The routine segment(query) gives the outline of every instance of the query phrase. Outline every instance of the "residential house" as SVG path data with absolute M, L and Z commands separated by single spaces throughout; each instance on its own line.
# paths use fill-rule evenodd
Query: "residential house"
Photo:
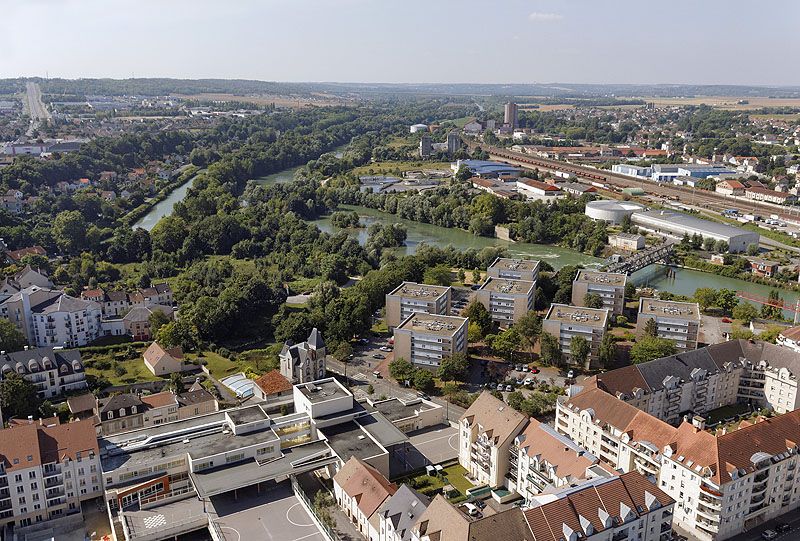
M 8 263 L 13 264 L 19 264 L 25 255 L 39 255 L 47 258 L 47 253 L 45 249 L 37 245 L 16 250 L 6 251 L 5 255 Z
M 183 352 L 180 346 L 172 348 L 164 348 L 156 342 L 153 342 L 143 354 L 144 364 L 153 375 L 158 376 L 165 376 L 174 373 L 179 373 L 185 368 Z
M 177 395 L 178 409 L 178 419 L 180 420 L 215 412 L 219 410 L 219 403 L 212 393 L 205 389 L 198 380 L 187 390 Z
M 178 414 L 179 404 L 176 396 L 168 391 L 148 395 L 139 395 L 131 393 L 123 393 L 98 400 L 94 413 L 98 417 L 100 425 L 99 429 L 101 434 L 108 435 L 161 424 L 178 420 Z
M 452 504 L 443 495 L 437 495 L 422 515 L 417 523 L 412 527 L 411 536 L 411 541 L 498 541 L 502 540 L 527 541 L 539 541 L 541 538 L 534 538 L 530 528 L 521 509 L 515 507 L 478 518 L 472 517 Z M 548 541 L 558 541 L 557 537 L 540 537 Z
M 779 265 L 777 262 L 758 258 L 749 259 L 749 267 L 753 275 L 765 277 L 773 277 L 778 273 Z
M 800 353 L 800 326 L 796 326 L 789 329 L 783 330 L 778 336 L 776 340 L 776 344 L 794 351 Z
M 378 510 L 388 498 L 397 492 L 397 486 L 391 483 L 375 468 L 356 457 L 351 457 L 333 477 L 334 494 L 337 502 L 351 521 L 356 525 L 360 533 L 369 541 L 375 541 L 379 540 L 380 522 Z
M 430 499 L 404 484 L 378 508 L 377 513 L 380 523 L 377 541 L 411 541 L 411 530 L 430 503 Z
M 276 399 L 282 397 L 291 397 L 293 394 L 293 385 L 279 370 L 275 369 L 264 374 L 255 380 L 255 395 L 262 400 Z
M 515 438 L 523 429 L 527 422 L 527 418 L 492 395 L 487 391 L 483 391 L 480 395 L 459 419 L 459 462 L 467 471 L 470 478 L 474 479 L 476 484 L 484 484 L 494 487 L 504 486 L 510 466 L 509 458 L 510 450 Z
M 326 346 L 321 334 L 315 327 L 306 341 L 294 345 L 289 341 L 285 342 L 279 357 L 281 374 L 292 383 L 304 383 L 324 378 L 326 363 Z
M 745 193 L 745 187 L 743 183 L 737 180 L 731 179 L 721 181 L 716 184 L 715 191 L 720 194 L 732 196 L 743 196 Z

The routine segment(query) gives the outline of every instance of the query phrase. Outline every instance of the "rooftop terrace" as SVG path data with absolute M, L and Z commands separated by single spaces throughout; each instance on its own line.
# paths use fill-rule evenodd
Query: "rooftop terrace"
M 416 298 L 435 299 L 446 293 L 451 288 L 443 286 L 420 284 L 412 282 L 404 282 L 389 294 L 409 298 Z
M 297 385 L 296 387 L 311 403 L 318 403 L 334 399 L 353 395 L 348 390 L 335 380 L 331 378 L 329 379 L 319 380 L 310 383 Z
M 608 309 L 598 309 L 581 307 L 577 307 L 561 304 L 552 304 L 547 314 L 546 320 L 551 321 L 559 321 L 563 323 L 577 324 L 600 328 L 605 328 L 608 315 Z
M 660 316 L 672 317 L 695 320 L 700 320 L 699 307 L 698 303 L 693 303 L 661 300 L 652 298 L 640 298 L 639 314 L 650 314 Z
M 613 273 L 594 271 L 582 269 L 579 270 L 575 280 L 577 282 L 583 282 L 613 286 L 624 286 L 627 281 L 627 275 L 620 273 Z
M 491 278 L 490 276 L 480 289 L 496 293 L 515 295 L 528 295 L 535 286 L 535 282 L 520 280 L 511 280 L 500 278 Z
M 397 328 L 411 331 L 450 337 L 454 335 L 459 328 L 463 325 L 466 319 L 454 316 L 448 316 L 420 313 L 414 313 L 401 323 Z

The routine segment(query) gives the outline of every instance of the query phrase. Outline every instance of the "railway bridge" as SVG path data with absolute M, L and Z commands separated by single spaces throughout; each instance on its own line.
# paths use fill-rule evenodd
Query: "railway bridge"
M 665 243 L 660 245 L 654 246 L 639 252 L 624 261 L 607 266 L 606 271 L 616 273 L 623 273 L 629 275 L 650 265 L 656 263 L 663 263 L 668 264 L 673 251 L 673 245 L 670 243 Z

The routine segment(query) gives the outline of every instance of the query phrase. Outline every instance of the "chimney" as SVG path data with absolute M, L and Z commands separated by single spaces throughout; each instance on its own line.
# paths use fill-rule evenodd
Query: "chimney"
M 28 419 L 29 424 L 33 424 L 33 417 L 34 416 L 30 415 L 29 414 Z
M 692 425 L 699 431 L 704 430 L 705 428 L 705 418 L 702 417 L 698 415 L 694 415 L 692 419 Z

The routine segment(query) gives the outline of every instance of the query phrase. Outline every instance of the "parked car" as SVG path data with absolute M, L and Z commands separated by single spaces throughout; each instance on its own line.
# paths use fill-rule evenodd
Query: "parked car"
M 372 372 L 373 376 L 377 378 L 378 379 L 382 379 L 382 375 L 378 370 Z
M 365 338 L 362 338 L 361 337 L 360 342 L 364 344 L 368 344 L 369 343 L 369 339 Z
M 775 529 L 778 533 L 785 533 L 791 530 L 791 525 L 787 523 L 783 522 L 776 524 Z
M 473 504 L 468 502 L 463 504 L 466 511 L 469 515 L 473 517 L 477 517 L 481 514 L 478 508 Z
M 387 346 L 383 346 L 379 348 L 381 352 L 382 351 L 387 352 L 393 351 L 391 350 L 393 349 Z
M 531 368 L 531 374 L 536 374 L 540 373 L 540 369 L 535 367 Z
M 385 356 L 381 354 L 376 353 L 371 356 L 375 359 L 385 359 Z
M 533 379 L 529 377 L 524 380 L 524 385 L 528 386 L 532 384 L 533 383 Z
M 504 385 L 502 384 L 497 384 L 496 390 L 499 391 L 503 391 L 504 389 Z
M 770 529 L 768 529 L 763 532 L 762 531 L 761 537 L 766 540 L 770 540 L 775 539 L 778 535 L 779 534 L 775 531 Z
M 530 368 L 528 365 L 524 365 L 522 371 L 525 372 L 530 372 L 531 369 Z
M 430 396 L 427 394 L 421 391 L 419 391 L 416 393 L 418 397 L 423 399 L 426 400 L 430 400 Z
M 507 392 L 511 392 L 513 391 L 513 387 L 510 385 L 506 385 L 505 387 L 505 391 Z
M 566 377 L 569 379 L 573 379 L 575 376 L 574 372 L 573 370 L 569 370 Z
M 475 506 L 482 510 L 483 509 L 486 507 L 486 503 L 482 500 L 476 500 L 473 502 Z
M 523 385 L 524 381 L 522 379 L 518 378 L 515 382 L 516 385 L 519 386 Z

